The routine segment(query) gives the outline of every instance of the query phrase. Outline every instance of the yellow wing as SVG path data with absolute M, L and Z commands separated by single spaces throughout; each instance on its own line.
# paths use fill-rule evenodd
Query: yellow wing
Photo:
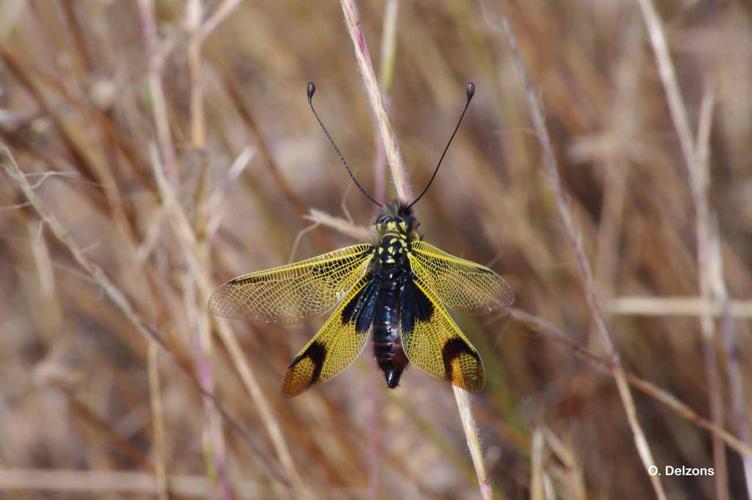
M 291 323 L 322 314 L 334 306 L 365 272 L 372 255 L 372 245 L 364 243 L 347 247 L 299 262 L 237 277 L 220 286 L 209 298 L 209 308 L 216 315 L 233 318 L 247 318 L 272 323 Z
M 433 292 L 444 306 L 461 311 L 476 311 L 480 310 L 491 311 L 505 307 L 513 303 L 515 298 L 513 290 L 501 277 L 489 268 L 449 254 L 423 241 L 413 241 L 408 255 L 412 271 L 422 284 Z
M 485 375 L 482 362 L 478 353 L 453 320 L 434 294 L 418 280 L 411 280 L 406 283 L 401 296 L 401 331 L 403 348 L 407 357 L 410 362 L 435 377 L 449 381 L 453 384 L 468 391 L 479 392 L 485 384 Z
M 297 396 L 315 384 L 328 381 L 347 367 L 360 353 L 365 345 L 375 309 L 375 300 L 378 283 L 369 280 L 369 276 L 365 275 L 359 280 L 316 334 L 291 362 L 283 380 L 282 390 L 285 396 L 290 397 Z

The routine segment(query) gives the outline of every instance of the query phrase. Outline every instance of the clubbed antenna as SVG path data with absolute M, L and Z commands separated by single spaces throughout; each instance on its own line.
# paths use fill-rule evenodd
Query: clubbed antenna
M 417 197 L 407 208 L 411 207 L 418 202 L 427 191 L 436 176 L 444 158 L 460 126 L 475 92 L 475 86 L 473 82 L 468 82 L 465 87 L 466 97 L 465 105 L 455 128 L 449 139 L 448 143 L 444 149 L 432 175 L 425 187 Z
M 320 126 L 336 152 L 337 155 L 353 181 L 358 188 L 366 198 L 377 206 L 381 208 L 382 204 L 377 201 L 363 188 L 354 175 L 340 150 L 324 125 L 313 105 L 312 100 L 314 94 L 316 90 L 316 85 L 312 82 L 308 82 L 307 89 L 307 96 L 309 105 Z

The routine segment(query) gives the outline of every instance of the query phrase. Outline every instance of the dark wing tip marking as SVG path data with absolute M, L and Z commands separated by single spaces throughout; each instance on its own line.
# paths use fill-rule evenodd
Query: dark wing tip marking
M 446 379 L 452 383 L 455 379 L 459 379 L 454 372 L 454 360 L 465 354 L 471 356 L 477 363 L 477 368 L 475 373 L 463 374 L 463 378 L 467 375 L 471 375 L 471 380 L 467 381 L 463 386 L 466 390 L 473 392 L 477 392 L 481 390 L 485 383 L 481 361 L 477 352 L 462 339 L 457 336 L 446 341 L 442 349 L 442 359 L 444 364 Z
M 288 368 L 292 368 L 305 358 L 310 358 L 312 362 L 316 365 L 320 364 L 324 359 L 326 355 L 326 350 L 324 346 L 319 341 L 314 341 L 306 350 L 299 355 L 294 358 L 288 367 Z M 317 379 L 318 377 L 314 378 Z
M 317 341 L 313 341 L 310 345 L 304 352 L 294 358 L 290 364 L 283 380 L 283 393 L 288 397 L 293 397 L 300 394 L 310 387 L 318 382 L 327 353 L 324 345 Z M 312 370 L 307 380 L 300 379 L 306 372 L 299 373 L 294 368 L 305 359 L 309 359 L 312 365 Z

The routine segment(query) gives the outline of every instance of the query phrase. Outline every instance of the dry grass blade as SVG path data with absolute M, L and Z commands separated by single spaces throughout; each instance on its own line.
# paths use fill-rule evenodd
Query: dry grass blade
M 242 380 L 263 421 L 279 459 L 282 464 L 291 483 L 300 495 L 306 495 L 306 490 L 292 458 L 288 445 L 271 410 L 265 395 L 258 384 L 237 340 L 223 319 L 216 319 L 216 323 L 222 340 L 229 352 L 236 369 Z M 176 233 L 181 241 L 185 256 L 191 270 L 191 274 L 199 290 L 199 302 L 204 310 L 204 314 L 208 314 L 206 310 L 210 293 L 212 288 L 205 268 L 201 265 L 198 248 L 198 241 L 185 213 L 177 200 L 176 195 L 167 180 L 158 158 L 154 154 L 152 163 L 156 181 L 166 208 L 171 215 Z
M 92 495 L 110 495 L 118 493 L 130 495 L 149 495 L 158 496 L 161 492 L 152 474 L 129 471 L 93 470 L 81 471 L 77 470 L 3 469 L 0 473 L 0 490 L 17 493 L 27 490 L 35 492 L 46 492 Z M 206 498 L 209 481 L 205 476 L 171 475 L 167 478 L 172 493 L 181 497 L 198 498 Z M 244 491 L 251 491 L 255 489 L 255 484 L 245 484 Z
M 705 300 L 712 300 L 714 296 L 712 286 L 712 268 L 721 265 L 711 266 L 713 239 L 717 234 L 712 231 L 710 207 L 707 198 L 707 193 L 709 186 L 709 144 L 712 125 L 713 95 L 707 91 L 703 99 L 697 137 L 697 150 L 694 155 L 692 163 L 687 164 L 695 210 L 695 221 L 700 293 Z M 720 426 L 724 420 L 723 399 L 716 351 L 717 335 L 713 317 L 709 314 L 705 314 L 700 317 L 703 341 L 704 357 L 710 394 L 710 403 L 713 422 Z M 714 435 L 713 442 L 713 452 L 716 471 L 716 498 L 723 500 L 729 498 L 728 485 L 728 472 L 724 447 L 722 441 Z
M 611 368 L 633 435 L 634 441 L 647 474 L 655 465 L 655 461 L 639 421 L 631 392 L 628 386 L 618 353 L 614 346 L 599 305 L 592 272 L 584 250 L 582 239 L 568 207 L 560 180 L 557 162 L 546 126 L 541 106 L 518 49 L 516 39 L 507 20 L 502 18 L 501 27 L 512 54 L 514 64 L 523 83 L 536 135 L 542 150 L 544 163 L 556 202 L 556 206 L 563 223 L 569 241 L 575 252 L 578 268 L 592 319 L 602 342 L 613 361 Z M 665 493 L 659 476 L 651 474 L 649 476 L 658 499 L 665 499 Z
M 6 173 L 21 189 L 24 195 L 34 209 L 48 226 L 53 233 L 69 250 L 80 266 L 91 275 L 94 279 L 103 289 L 110 299 L 136 327 L 146 340 L 155 342 L 165 349 L 169 348 L 163 338 L 156 332 L 145 324 L 137 314 L 128 299 L 114 283 L 110 280 L 102 269 L 88 258 L 80 246 L 73 240 L 68 232 L 44 204 L 35 192 L 18 166 L 10 150 L 3 146 L 0 150 L 5 158 L 3 166 Z
M 321 226 L 327 227 L 346 235 L 357 241 L 369 241 L 373 239 L 374 235 L 372 229 L 362 226 L 357 226 L 343 219 L 316 209 L 311 209 L 308 215 L 303 218 Z
M 715 316 L 722 316 L 725 312 L 719 305 L 717 301 L 709 301 L 700 297 L 657 297 L 635 296 L 620 296 L 605 301 L 604 305 L 609 314 L 665 317 L 672 316 L 700 316 L 708 314 Z M 747 319 L 752 318 L 752 301 L 727 301 L 728 313 L 732 318 Z
M 161 71 L 160 60 L 153 56 L 149 60 L 148 76 L 149 88 L 153 106 L 153 118 L 156 125 L 158 142 L 161 154 L 171 182 L 176 183 L 178 179 L 175 148 L 171 136 L 165 94 L 160 75 Z M 141 18 L 144 41 L 147 54 L 155 54 L 159 53 L 156 21 L 154 15 L 154 0 L 138 0 L 139 9 Z
M 371 60 L 361 23 L 357 6 L 353 0 L 341 0 L 341 6 L 345 17 L 345 21 L 354 46 L 355 53 L 361 75 L 377 125 L 380 131 L 398 199 L 403 202 L 408 203 L 412 200 L 412 192 L 409 182 L 409 177 L 404 167 L 394 134 L 384 105 L 381 93 Z
M 712 258 L 720 259 L 720 253 L 711 251 L 713 247 L 719 246 L 717 242 L 718 234 L 713 229 L 713 216 L 708 201 L 710 148 L 709 144 L 712 124 L 713 96 L 712 91 L 706 90 L 702 103 L 696 144 L 693 139 L 687 110 L 679 86 L 660 17 L 652 0 L 638 0 L 647 29 L 668 103 L 673 124 L 678 136 L 686 167 L 695 211 L 696 243 L 700 294 L 704 300 L 721 299 L 713 292 L 713 280 L 723 282 L 723 276 L 713 276 L 713 269 L 722 269 L 721 262 L 711 262 Z M 712 317 L 706 313 L 701 316 L 701 322 L 711 410 L 714 422 L 719 425 L 724 421 L 722 394 L 716 356 L 716 332 Z M 725 452 L 719 440 L 714 439 L 713 446 L 716 469 L 716 498 L 729 498 Z M 748 497 L 752 499 L 752 463 L 744 458 L 744 466 Z M 727 372 L 732 386 L 741 383 L 736 380 L 737 373 L 731 366 Z M 740 434 L 749 436 L 749 423 L 740 422 Z
M 745 457 L 752 457 L 752 447 L 734 436 L 721 427 L 703 417 L 673 395 L 651 383 L 629 372 L 625 372 L 626 378 L 630 385 L 665 405 L 682 418 L 710 432 L 721 439 L 729 446 Z M 531 330 L 551 337 L 564 344 L 578 354 L 606 369 L 612 369 L 614 360 L 604 358 L 580 346 L 571 340 L 572 336 L 564 332 L 546 320 L 513 307 L 509 312 L 511 317 L 523 324 Z
M 380 129 L 385 151 L 389 162 L 393 180 L 399 200 L 408 204 L 412 198 L 412 191 L 383 102 L 376 77 L 374 72 L 364 34 L 361 28 L 358 10 L 353 0 L 341 0 L 341 4 L 345 17 L 347 27 L 354 45 L 356 57 L 369 98 L 370 103 Z M 454 392 L 463 427 L 475 470 L 478 477 L 481 495 L 484 499 L 491 498 L 492 494 L 491 485 L 486 473 L 483 457 L 480 447 L 480 441 L 467 394 L 463 390 L 453 387 Z
M 148 371 L 150 391 L 150 397 L 154 436 L 155 472 L 158 495 L 159 500 L 167 500 L 168 494 L 167 471 L 165 461 L 165 432 L 164 428 L 161 390 L 159 377 L 158 354 L 158 349 L 154 343 L 150 343 L 148 354 Z
M 107 296 L 144 338 L 148 342 L 154 342 L 167 352 L 172 353 L 170 348 L 161 335 L 144 321 L 135 310 L 129 299 L 125 295 L 106 274 L 102 268 L 89 259 L 79 245 L 71 238 L 70 234 L 45 205 L 35 192 L 16 163 L 14 158 L 9 150 L 4 147 L 0 149 L 6 160 L 2 164 L 5 171 L 9 178 L 15 181 L 33 208 L 59 241 L 66 247 L 77 262 L 93 279 L 102 289 Z M 176 358 L 177 365 L 205 397 L 209 398 L 221 414 L 223 419 L 250 442 L 249 434 L 245 428 L 229 415 L 213 395 L 205 391 L 200 383 L 187 367 Z
M 485 500 L 489 500 L 494 497 L 490 481 L 487 474 L 476 423 L 473 415 L 468 393 L 460 388 L 452 387 L 456 401 L 467 443 L 479 483 L 481 497 Z

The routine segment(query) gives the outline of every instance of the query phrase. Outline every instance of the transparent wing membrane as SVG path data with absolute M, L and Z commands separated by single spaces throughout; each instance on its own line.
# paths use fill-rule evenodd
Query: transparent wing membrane
M 210 310 L 216 315 L 233 318 L 244 318 L 271 323 L 294 323 L 306 318 L 320 315 L 331 309 L 355 284 L 364 274 L 371 257 L 372 244 L 358 244 L 295 263 L 252 273 L 234 278 L 217 289 L 210 298 L 209 303 Z
M 513 290 L 501 277 L 489 268 L 447 253 L 423 241 L 415 241 L 411 243 L 412 251 L 408 254 L 412 270 L 421 283 L 433 293 L 443 305 L 451 309 L 468 312 L 475 311 L 493 311 L 507 306 L 513 303 L 515 298 Z

